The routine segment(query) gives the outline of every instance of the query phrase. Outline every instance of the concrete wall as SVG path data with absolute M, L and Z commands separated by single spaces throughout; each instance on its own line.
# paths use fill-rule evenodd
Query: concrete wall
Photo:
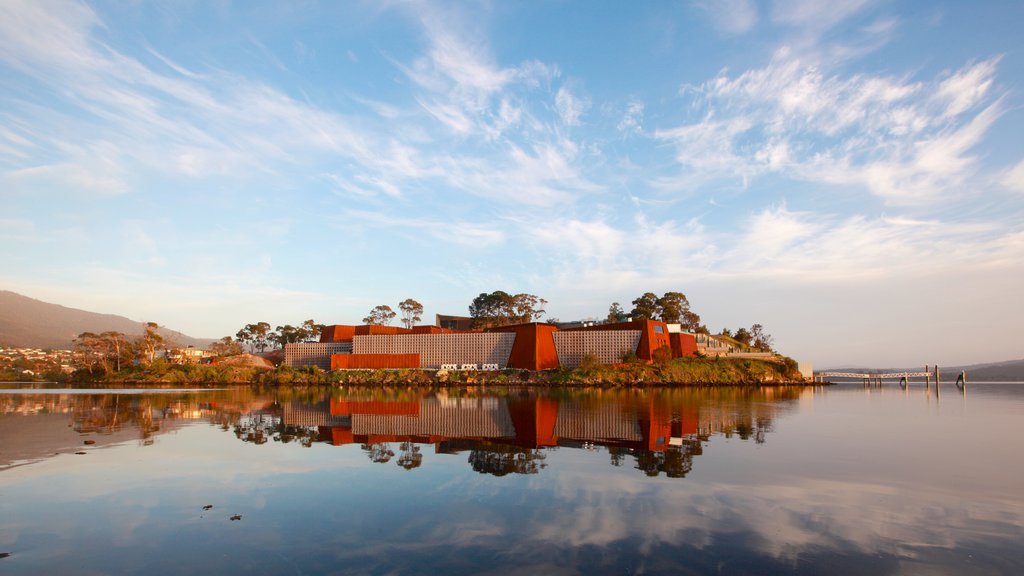
M 311 366 L 317 366 L 325 370 L 331 370 L 331 355 L 349 353 L 353 350 L 351 342 L 335 342 L 333 343 L 306 343 L 286 344 L 284 348 L 285 356 L 284 364 L 294 368 L 299 368 Z
M 443 364 L 496 364 L 501 368 L 506 367 L 515 339 L 515 333 L 467 333 L 463 334 L 418 334 L 354 336 L 353 343 L 353 354 L 420 354 L 420 368 L 437 369 Z
M 577 368 L 584 355 L 590 353 L 596 355 L 603 364 L 613 364 L 620 363 L 624 355 L 629 352 L 635 352 L 641 338 L 641 330 L 582 330 L 578 331 L 558 331 L 553 334 L 554 343 L 560 364 L 570 368 Z

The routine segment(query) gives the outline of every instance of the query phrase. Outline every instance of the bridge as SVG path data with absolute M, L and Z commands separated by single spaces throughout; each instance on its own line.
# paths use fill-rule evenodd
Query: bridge
M 891 380 L 898 379 L 901 386 L 907 386 L 911 378 L 924 378 L 926 386 L 930 386 L 933 377 L 937 387 L 940 379 L 940 368 L 936 365 L 933 372 L 929 371 L 929 366 L 925 365 L 924 370 L 917 372 L 908 371 L 884 373 L 827 371 L 813 373 L 814 382 L 826 382 L 826 378 L 850 378 L 863 380 L 865 386 L 876 384 L 881 387 L 883 380 Z M 957 387 L 963 389 L 966 385 L 966 373 L 962 371 L 956 381 Z

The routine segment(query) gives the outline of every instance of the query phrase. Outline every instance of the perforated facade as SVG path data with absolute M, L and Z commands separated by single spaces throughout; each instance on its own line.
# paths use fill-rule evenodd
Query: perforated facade
M 621 362 L 624 354 L 636 351 L 641 337 L 641 330 L 596 330 L 592 331 L 583 330 L 579 331 L 557 331 L 552 334 L 559 361 L 562 365 L 571 368 L 578 367 L 584 355 L 590 353 L 596 355 L 603 364 L 613 364 Z
M 352 352 L 356 354 L 420 354 L 420 368 L 437 369 L 443 364 L 496 364 L 501 368 L 506 367 L 515 338 L 515 333 L 467 333 L 465 334 L 419 334 L 354 336 Z
M 324 370 L 331 370 L 331 355 L 338 354 L 351 353 L 354 345 L 350 342 L 335 342 L 333 343 L 301 343 L 285 344 L 285 365 L 295 368 L 299 368 L 311 366 L 317 366 Z

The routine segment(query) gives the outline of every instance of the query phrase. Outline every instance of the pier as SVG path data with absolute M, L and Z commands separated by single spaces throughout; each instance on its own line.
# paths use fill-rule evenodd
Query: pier
M 926 386 L 930 386 L 932 378 L 938 387 L 940 376 L 940 370 L 937 365 L 933 367 L 933 371 L 929 371 L 929 366 L 925 364 L 924 371 L 914 372 L 908 371 L 884 373 L 825 371 L 813 373 L 813 382 L 826 382 L 828 378 L 849 378 L 862 380 L 865 386 L 876 385 L 881 387 L 883 380 L 898 380 L 901 386 L 909 386 L 911 378 L 923 378 Z M 962 390 L 966 387 L 966 373 L 961 371 L 956 381 L 956 386 Z

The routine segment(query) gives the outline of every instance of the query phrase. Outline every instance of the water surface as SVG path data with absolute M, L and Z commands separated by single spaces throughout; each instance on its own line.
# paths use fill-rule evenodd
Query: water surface
M 0 574 L 179 574 L 212 573 L 277 574 L 507 573 L 544 574 L 1024 574 L 1024 385 L 972 385 L 964 396 L 953 385 L 865 388 L 858 384 L 819 388 L 730 388 L 621 391 L 500 389 L 281 390 L 31 391 L 0 390 L 0 554 Z

